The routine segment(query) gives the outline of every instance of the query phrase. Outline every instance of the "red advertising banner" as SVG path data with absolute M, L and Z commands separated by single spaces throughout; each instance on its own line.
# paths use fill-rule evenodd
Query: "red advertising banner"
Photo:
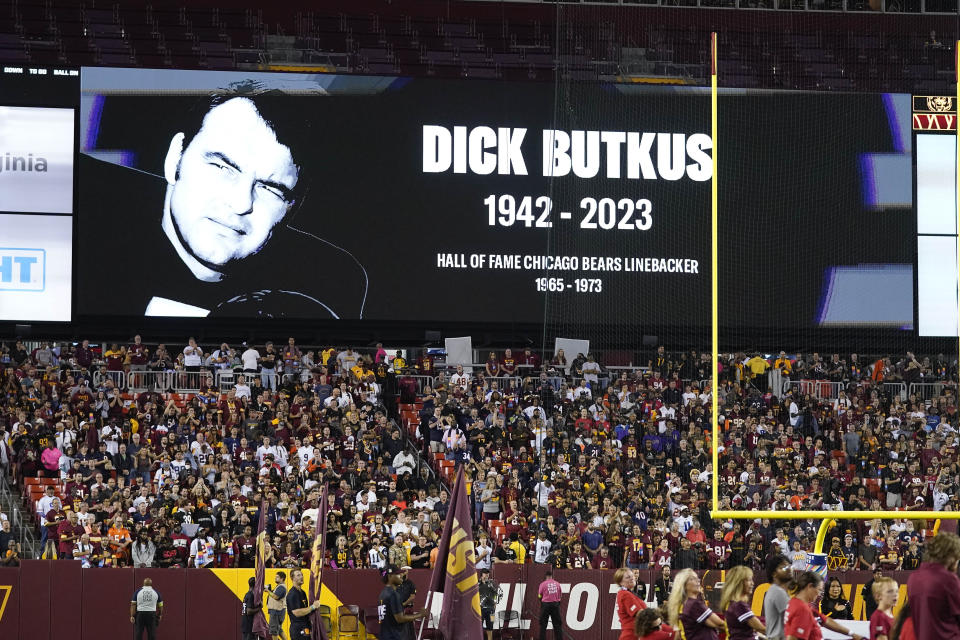
M 63 561 L 24 561 L 20 568 L 0 568 L 0 639 L 54 640 L 66 636 L 83 640 L 124 637 L 131 633 L 128 604 L 135 590 L 149 576 L 165 600 L 165 614 L 158 631 L 158 639 L 239 638 L 240 595 L 223 580 L 224 571 L 245 587 L 254 569 L 220 570 L 221 575 L 203 569 L 81 569 L 78 563 Z M 555 570 L 554 578 L 561 583 L 564 594 L 561 605 L 564 627 L 571 640 L 614 640 L 619 634 L 619 622 L 615 612 L 616 588 L 612 583 L 613 571 L 585 570 Z M 542 565 L 497 564 L 492 571 L 493 579 L 499 584 L 501 595 L 496 611 L 518 613 L 510 628 L 521 630 L 524 638 L 536 637 L 539 606 L 536 593 L 546 568 Z M 383 584 L 375 570 L 326 570 L 323 576 L 323 588 L 340 603 L 359 605 L 370 633 L 377 634 L 376 601 Z M 861 589 L 872 578 L 871 572 L 853 571 L 837 573 L 857 619 L 864 619 Z M 724 572 L 712 571 L 701 574 L 707 598 L 712 601 L 718 599 Z M 430 570 L 412 570 L 408 573 L 418 590 L 416 607 L 423 606 L 430 578 Z M 757 574 L 754 608 L 758 612 L 768 585 L 765 577 Z M 887 574 L 901 584 L 901 600 L 905 594 L 906 572 L 894 572 Z M 639 571 L 640 582 L 650 585 L 655 578 L 655 571 Z M 437 597 L 431 607 L 438 616 L 442 608 L 442 600 Z

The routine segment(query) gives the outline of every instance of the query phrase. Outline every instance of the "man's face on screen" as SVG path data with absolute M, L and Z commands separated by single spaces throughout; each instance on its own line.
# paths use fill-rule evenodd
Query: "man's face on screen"
M 181 152 L 182 133 L 173 139 L 168 155 L 168 206 L 179 237 L 187 250 L 200 261 L 214 268 L 222 267 L 256 253 L 267 243 L 274 228 L 286 215 L 293 203 L 293 192 L 298 180 L 298 171 L 289 148 L 277 141 L 275 133 L 262 118 L 251 101 L 245 98 L 235 98 L 216 106 L 207 113 L 197 134 Z M 171 175 L 172 160 L 176 160 L 176 172 Z

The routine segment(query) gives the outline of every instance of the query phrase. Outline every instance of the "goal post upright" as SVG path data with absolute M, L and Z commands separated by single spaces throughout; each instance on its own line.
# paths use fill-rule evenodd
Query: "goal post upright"
M 718 64 L 717 57 L 717 32 L 712 32 L 710 38 L 711 60 L 711 133 L 712 155 L 711 204 L 711 381 L 710 395 L 711 399 L 712 451 L 713 472 L 712 477 L 712 511 L 719 511 L 719 498 L 718 475 L 719 463 L 718 384 L 718 366 L 719 362 L 718 345 L 719 330 L 718 323 L 718 177 L 717 168 L 718 164 L 717 147 L 718 108 L 717 99 Z

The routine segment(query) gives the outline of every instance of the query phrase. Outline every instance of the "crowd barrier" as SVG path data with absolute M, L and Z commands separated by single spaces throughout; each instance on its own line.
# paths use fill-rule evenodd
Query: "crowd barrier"
M 948 389 L 952 391 L 955 397 L 958 390 L 956 384 L 949 384 L 942 382 L 931 382 L 929 383 L 910 383 L 908 390 L 908 396 L 915 395 L 919 399 L 923 401 L 928 402 L 944 394 Z
M 272 382 L 272 386 L 278 386 L 293 380 L 302 380 L 308 377 L 308 373 L 302 372 L 287 374 L 275 372 L 241 372 L 230 369 L 203 370 L 199 371 L 172 370 L 164 371 L 142 370 L 114 371 L 98 370 L 92 371 L 92 383 L 94 387 L 100 386 L 106 380 L 110 378 L 118 388 L 131 392 L 156 391 L 160 392 L 195 393 L 209 384 L 224 393 L 232 389 L 242 374 L 249 381 L 255 377 L 260 379 L 265 385 Z M 956 394 L 956 385 L 942 382 L 907 383 L 901 382 L 886 382 L 881 385 L 884 392 L 904 400 L 913 394 L 926 403 L 940 396 L 947 390 L 953 390 Z M 784 389 L 802 395 L 810 395 L 821 400 L 833 400 L 839 397 L 839 392 L 847 387 L 845 382 L 803 379 L 784 381 Z M 427 386 L 435 387 L 437 376 L 415 374 L 401 374 L 399 378 L 415 380 L 417 393 L 422 394 Z M 488 382 L 496 381 L 501 389 L 522 385 L 524 376 L 508 376 L 484 377 Z M 687 383 L 700 390 L 710 389 L 711 380 L 681 379 L 681 390 Z M 557 391 L 567 378 L 556 376 L 546 378 Z M 602 373 L 600 377 L 601 389 L 616 379 Z M 612 373 L 615 369 L 642 371 L 646 367 L 609 367 Z M 82 370 L 67 370 L 72 376 L 80 377 Z M 573 378 L 573 385 L 578 384 L 581 378 Z M 448 366 L 447 379 L 454 369 Z M 38 369 L 38 375 L 43 375 L 45 369 Z
M 254 569 L 82 569 L 78 561 L 24 561 L 20 568 L 0 568 L 0 639 L 55 640 L 66 637 L 82 640 L 129 637 L 133 632 L 129 619 L 129 599 L 147 577 L 163 597 L 165 614 L 157 632 L 157 640 L 230 640 L 240 637 L 240 603 Z M 613 571 L 589 570 L 556 570 L 553 575 L 563 589 L 561 612 L 569 640 L 614 640 L 620 634 L 615 604 L 617 588 L 612 582 Z M 491 572 L 502 593 L 496 610 L 517 612 L 510 627 L 528 639 L 538 630 L 537 617 L 539 609 L 537 590 L 547 568 L 543 565 L 496 564 Z M 335 610 L 338 604 L 356 604 L 365 612 L 369 631 L 377 634 L 376 603 L 383 584 L 375 570 L 326 570 L 323 574 L 324 589 L 320 600 Z M 872 576 L 871 572 L 852 571 L 838 574 L 858 620 L 865 617 L 861 588 Z M 724 575 L 721 571 L 700 572 L 707 599 L 716 607 Z M 410 571 L 410 578 L 417 587 L 416 607 L 423 607 L 431 571 L 424 569 Z M 764 576 L 757 573 L 753 609 L 759 614 L 768 585 Z M 639 572 L 639 582 L 650 586 L 659 572 L 645 569 Z M 889 576 L 901 583 L 900 602 L 905 597 L 906 572 L 890 572 Z M 441 610 L 442 598 L 437 596 L 431 608 L 433 625 Z M 275 570 L 267 570 L 267 578 L 271 583 Z
M 846 391 L 847 383 L 822 380 L 790 380 L 789 389 L 802 396 L 809 395 L 821 400 L 836 400 L 839 396 L 839 391 Z M 892 396 L 897 396 L 902 400 L 906 400 L 908 396 L 908 387 L 906 383 L 900 382 L 886 382 L 881 384 L 882 390 Z

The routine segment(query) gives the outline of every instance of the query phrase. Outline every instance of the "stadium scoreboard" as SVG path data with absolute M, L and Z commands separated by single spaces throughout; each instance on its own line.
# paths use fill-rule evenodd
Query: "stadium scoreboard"
M 956 107 L 954 97 L 721 89 L 717 141 L 721 159 L 713 176 L 709 91 L 699 88 L 571 82 L 559 98 L 549 83 L 289 73 L 85 68 L 7 64 L 0 67 L 0 184 L 0 229 L 0 319 L 22 321 L 123 316 L 322 318 L 388 320 L 710 326 L 710 183 L 719 180 L 720 326 L 815 328 L 873 327 L 937 336 L 957 336 Z M 264 126 L 264 136 L 242 140 L 257 152 L 245 156 L 232 137 L 218 134 L 244 120 Z M 407 294 L 410 284 L 456 303 L 430 306 Z M 123 290 L 137 292 L 125 298 L 103 286 L 105 274 Z M 766 304 L 755 305 L 758 282 L 768 292 Z

